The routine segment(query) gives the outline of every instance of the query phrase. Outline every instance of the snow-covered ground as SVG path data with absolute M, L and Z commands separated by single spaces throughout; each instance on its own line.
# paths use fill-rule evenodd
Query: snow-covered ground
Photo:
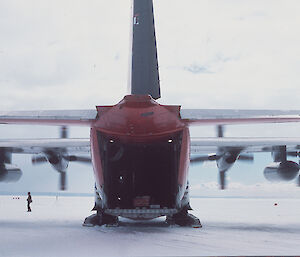
M 192 199 L 192 206 L 196 210 L 192 213 L 200 218 L 204 228 L 199 229 L 178 227 L 165 227 L 161 218 L 148 222 L 134 222 L 123 219 L 121 227 L 96 227 L 90 228 L 81 226 L 85 216 L 92 214 L 89 210 L 93 207 L 93 197 L 45 197 L 33 195 L 32 213 L 26 213 L 26 196 L 16 200 L 11 196 L 0 196 L 0 256 L 73 256 L 175 256 L 216 255 L 300 255 L 300 200 L 292 199 L 204 199 Z

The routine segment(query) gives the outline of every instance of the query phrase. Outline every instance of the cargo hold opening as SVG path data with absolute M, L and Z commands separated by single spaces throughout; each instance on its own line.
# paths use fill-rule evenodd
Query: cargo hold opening
M 107 196 L 108 208 L 115 208 L 130 209 L 138 207 L 155 208 L 174 208 L 175 204 L 178 187 L 177 182 L 182 135 L 182 132 L 166 136 L 154 142 L 148 143 L 123 143 L 116 138 L 112 138 L 98 131 L 98 139 L 104 175 L 104 190 Z

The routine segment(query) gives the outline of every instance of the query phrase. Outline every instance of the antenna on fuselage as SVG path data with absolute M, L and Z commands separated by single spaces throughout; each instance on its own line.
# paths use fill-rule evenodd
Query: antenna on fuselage
M 131 66 L 129 84 L 131 90 L 131 94 L 136 95 L 151 95 L 155 99 L 160 98 L 160 84 L 159 77 L 157 53 L 155 29 L 154 23 L 153 2 L 152 0 L 133 0 L 132 14 L 131 57 Z

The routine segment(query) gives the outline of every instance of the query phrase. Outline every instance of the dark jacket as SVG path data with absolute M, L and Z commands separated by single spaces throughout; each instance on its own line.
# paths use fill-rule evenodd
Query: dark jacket
M 28 195 L 27 202 L 30 203 L 32 202 L 32 198 L 31 195 Z

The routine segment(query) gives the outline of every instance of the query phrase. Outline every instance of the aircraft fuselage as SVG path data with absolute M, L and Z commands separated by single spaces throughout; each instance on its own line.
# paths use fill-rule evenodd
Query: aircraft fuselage
M 165 106 L 159 104 L 149 96 L 140 95 L 129 95 L 116 105 L 112 106 L 97 106 L 97 118 L 91 127 L 91 150 L 98 194 L 101 198 L 101 204 L 98 208 L 111 211 L 111 214 L 135 218 L 152 218 L 167 214 L 161 210 L 179 210 L 185 204 L 183 200 L 187 185 L 187 178 L 189 162 L 190 137 L 188 128 L 180 119 L 180 106 Z M 143 209 L 144 211 L 138 211 L 138 216 L 133 210 Z M 136 215 L 127 214 L 131 212 Z

